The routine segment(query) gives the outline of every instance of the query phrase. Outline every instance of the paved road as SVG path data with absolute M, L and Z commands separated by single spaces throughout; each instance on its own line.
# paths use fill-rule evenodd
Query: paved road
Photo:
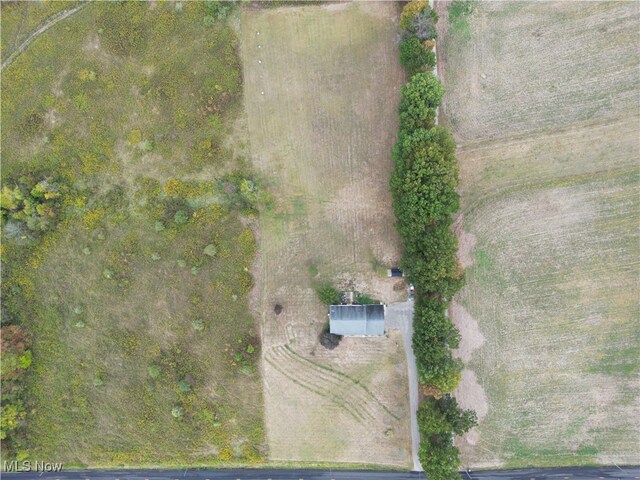
M 426 478 L 422 472 L 334 470 L 278 469 L 237 469 L 235 470 L 88 470 L 42 473 L 34 472 L 12 473 L 2 473 L 2 479 L 7 480 L 209 480 L 355 480 L 413 480 Z M 640 467 L 603 467 L 601 468 L 571 468 L 468 472 L 461 472 L 461 480 L 555 480 L 640 479 Z
M 415 358 L 412 346 L 413 326 L 413 318 L 414 302 L 408 300 L 408 302 L 389 304 L 386 310 L 385 317 L 386 327 L 394 329 L 398 329 L 402 332 L 407 360 L 408 372 L 410 405 L 412 445 L 413 471 L 423 471 L 418 457 L 418 453 L 420 441 L 417 419 L 417 412 L 419 400 L 417 371 Z

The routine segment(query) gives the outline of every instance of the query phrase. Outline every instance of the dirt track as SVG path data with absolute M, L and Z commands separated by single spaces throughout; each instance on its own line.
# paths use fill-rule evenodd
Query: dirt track
M 87 0 L 73 7 L 61 11 L 48 18 L 36 29 L 28 35 L 28 36 L 18 47 L 14 49 L 2 63 L 0 71 L 4 71 L 29 45 L 34 40 L 40 35 L 62 20 L 76 13 L 87 5 Z

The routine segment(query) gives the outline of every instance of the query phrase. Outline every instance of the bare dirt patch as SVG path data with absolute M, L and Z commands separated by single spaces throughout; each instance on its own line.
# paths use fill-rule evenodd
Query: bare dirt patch
M 458 249 L 458 259 L 464 268 L 467 268 L 473 265 L 474 259 L 472 254 L 477 242 L 476 236 L 464 230 L 464 215 L 460 214 L 455 221 L 453 227 L 458 237 L 459 244 Z
M 470 362 L 473 352 L 482 346 L 485 340 L 479 328 L 478 323 L 469 313 L 464 307 L 455 301 L 453 301 L 450 308 L 449 313 L 461 334 L 461 339 L 459 347 L 453 353 L 465 362 Z
M 392 165 L 390 151 L 395 138 L 398 95 L 404 77 L 396 56 L 396 4 L 375 2 L 262 10 L 246 9 L 241 18 L 241 52 L 244 62 L 244 83 L 251 158 L 273 196 L 273 209 L 261 216 L 258 258 L 254 270 L 257 281 L 254 309 L 261 323 L 267 435 L 271 460 L 350 462 L 403 466 L 411 465 L 407 371 L 402 341 L 397 332 L 381 338 L 344 338 L 337 348 L 327 351 L 317 340 L 327 319 L 327 308 L 320 304 L 312 286 L 313 281 L 329 280 L 388 302 L 401 298 L 403 292 L 393 291 L 394 281 L 377 275 L 375 266 L 396 264 L 400 253 L 388 185 Z M 314 265 L 320 273 L 312 279 L 308 266 Z M 274 313 L 275 304 L 283 306 L 279 314 Z

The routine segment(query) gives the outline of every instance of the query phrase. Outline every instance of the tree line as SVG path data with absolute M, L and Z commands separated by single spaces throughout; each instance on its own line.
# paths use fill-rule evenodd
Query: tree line
M 453 442 L 454 434 L 461 435 L 477 424 L 475 412 L 461 409 L 451 394 L 461 379 L 462 362 L 452 356 L 452 350 L 459 346 L 460 334 L 446 313 L 452 298 L 464 283 L 463 269 L 457 259 L 458 239 L 452 230 L 453 216 L 459 209 L 460 203 L 456 188 L 458 184 L 458 164 L 455 155 L 455 143 L 449 130 L 436 124 L 436 113 L 444 94 L 444 87 L 431 71 L 435 65 L 436 25 L 438 18 L 426 0 L 415 0 L 405 5 L 400 20 L 403 38 L 400 45 L 400 61 L 411 77 L 401 90 L 398 139 L 392 153 L 395 166 L 390 183 L 397 228 L 403 244 L 402 269 L 416 291 L 413 325 L 413 344 L 419 380 L 428 396 L 419 408 L 418 421 L 421 435 L 420 460 L 427 476 L 433 480 L 459 478 L 459 453 Z

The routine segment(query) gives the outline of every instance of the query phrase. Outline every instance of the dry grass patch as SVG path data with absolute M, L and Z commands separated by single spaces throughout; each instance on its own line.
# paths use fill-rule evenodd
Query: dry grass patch
M 396 5 L 388 3 L 293 7 L 274 10 L 245 10 L 241 20 L 246 106 L 253 162 L 260 171 L 273 196 L 273 208 L 261 217 L 255 310 L 261 319 L 264 354 L 265 396 L 268 440 L 271 460 L 350 462 L 403 466 L 410 465 L 409 413 L 406 372 L 402 343 L 395 335 L 376 339 L 346 339 L 330 353 L 318 344 L 318 336 L 327 318 L 326 308 L 320 304 L 311 285 L 313 280 L 336 280 L 341 287 L 356 286 L 361 291 L 388 302 L 398 298 L 391 281 L 378 277 L 381 264 L 392 265 L 400 258 L 388 185 L 391 168 L 390 150 L 394 141 L 398 89 L 404 77 L 397 60 Z M 274 313 L 276 303 L 284 307 L 279 316 Z M 309 272 L 311 264 L 317 274 L 313 279 Z

